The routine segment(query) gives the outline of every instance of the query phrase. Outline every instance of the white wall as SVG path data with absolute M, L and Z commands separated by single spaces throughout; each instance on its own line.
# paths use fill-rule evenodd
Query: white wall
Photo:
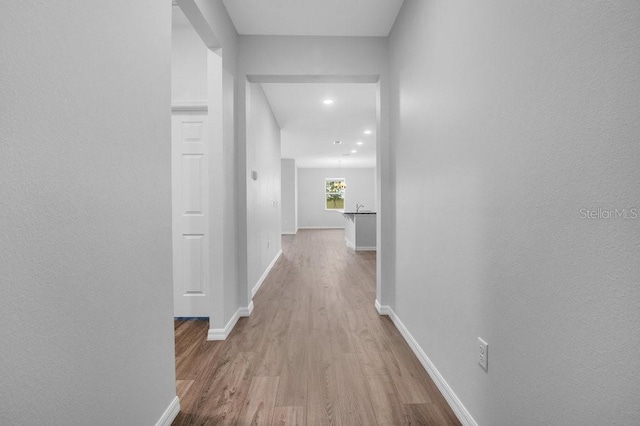
M 238 35 L 221 0 L 176 0 L 184 8 L 196 8 L 203 20 L 195 19 L 195 28 L 205 40 L 210 40 L 205 44 L 222 56 L 222 99 L 218 99 L 220 114 L 217 119 L 212 118 L 210 123 L 211 127 L 218 125 L 220 130 L 220 150 L 221 166 L 217 171 L 217 177 L 212 170 L 209 176 L 215 176 L 215 180 L 224 183 L 223 202 L 219 204 L 219 210 L 211 215 L 214 221 L 211 225 L 212 235 L 219 234 L 219 244 L 212 248 L 215 262 L 212 267 L 220 272 L 218 281 L 223 287 L 218 297 L 223 305 L 220 310 L 218 304 L 214 304 L 210 318 L 210 327 L 217 329 L 227 324 L 232 319 L 239 308 L 247 306 L 246 287 L 246 259 L 239 256 L 240 247 L 246 247 L 246 218 L 240 219 L 247 211 L 239 207 L 239 200 L 244 200 L 246 196 L 244 185 L 238 185 L 240 171 L 238 165 L 240 156 L 236 144 L 236 120 L 238 104 L 236 98 L 238 80 L 236 79 L 237 65 Z M 210 95 L 209 116 L 212 116 L 213 108 L 211 104 L 213 100 Z
M 345 226 L 345 217 L 339 212 L 325 209 L 325 178 L 344 178 L 347 186 L 345 193 L 345 210 L 355 210 L 356 203 L 364 204 L 366 209 L 375 211 L 376 201 L 376 177 L 374 168 L 331 168 L 327 169 L 317 168 L 298 168 L 298 200 L 299 228 L 332 228 Z
M 282 234 L 294 234 L 298 231 L 297 214 L 297 171 L 295 159 L 281 159 L 281 230 Z
M 250 84 L 247 120 L 247 166 L 249 173 L 256 171 L 258 175 L 258 180 L 248 179 L 247 184 L 247 199 L 248 227 L 247 231 L 248 269 L 248 280 L 249 290 L 255 287 L 259 280 L 275 257 L 281 249 L 281 170 L 280 147 L 280 129 L 260 84 Z
M 382 304 L 391 303 L 394 276 L 393 249 L 395 242 L 395 227 L 393 205 L 393 185 L 394 181 L 392 155 L 389 148 L 387 99 L 388 91 L 388 45 L 386 37 L 297 37 L 275 36 L 238 36 L 238 66 L 237 79 L 245 81 L 250 78 L 254 81 L 290 81 L 298 77 L 300 81 L 342 81 L 346 78 L 366 79 L 369 83 L 377 80 L 379 109 L 378 126 L 376 134 L 377 153 L 376 188 L 378 219 L 377 274 L 377 298 Z M 246 155 L 246 122 L 244 103 L 246 99 L 246 85 L 238 81 L 238 156 Z M 248 177 L 248 172 L 239 173 L 242 184 Z M 246 212 L 239 211 L 241 220 L 246 219 Z M 241 223 L 239 229 L 247 228 Z M 383 290 L 383 281 L 387 290 Z M 299 211 L 299 226 L 301 220 Z
M 104 3 L 22 1 L 5 3 L 0 18 L 0 32 L 2 112 L 0 118 L 0 285 L 2 292 L 0 299 L 0 424 L 23 425 L 47 424 L 154 425 L 175 397 L 175 373 L 172 311 L 170 161 L 170 87 L 171 3 L 115 0 Z
M 172 7 L 172 63 L 171 76 L 172 100 L 174 104 L 178 103 L 198 101 L 204 103 L 207 99 L 207 48 L 202 40 L 179 7 Z
M 397 189 L 397 270 L 395 311 L 478 423 L 482 425 L 640 425 L 640 325 L 640 219 L 582 220 L 580 208 L 640 208 L 640 120 L 640 5 L 637 1 L 603 2 L 597 1 L 531 2 L 495 1 L 480 2 L 407 0 L 390 36 L 392 73 L 391 134 L 396 151 Z M 486 374 L 476 363 L 476 339 L 480 335 L 489 343 L 489 370 Z

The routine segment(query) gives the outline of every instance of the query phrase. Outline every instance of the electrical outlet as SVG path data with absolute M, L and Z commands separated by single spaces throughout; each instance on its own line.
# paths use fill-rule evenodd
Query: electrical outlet
M 488 343 L 483 340 L 482 338 L 478 337 L 478 348 L 479 352 L 478 353 L 479 355 L 478 362 L 482 368 L 486 371 L 488 371 Z

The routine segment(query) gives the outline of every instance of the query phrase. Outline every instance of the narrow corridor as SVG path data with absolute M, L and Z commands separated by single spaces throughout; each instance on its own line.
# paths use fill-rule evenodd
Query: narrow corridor
M 173 425 L 273 424 L 330 425 L 458 425 L 458 421 L 438 390 L 391 321 L 375 312 L 375 252 L 355 252 L 345 247 L 343 230 L 300 230 L 296 236 L 283 236 L 283 254 L 254 298 L 255 309 L 249 318 L 241 318 L 226 341 L 206 342 L 207 321 L 175 321 L 178 392 L 182 410 Z

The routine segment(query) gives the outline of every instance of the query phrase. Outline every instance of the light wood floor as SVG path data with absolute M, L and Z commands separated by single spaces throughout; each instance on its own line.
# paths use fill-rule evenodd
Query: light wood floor
M 342 230 L 300 230 L 297 236 L 283 236 L 283 254 L 254 299 L 255 308 L 250 318 L 241 318 L 227 340 L 220 342 L 206 342 L 208 322 L 204 321 L 175 321 L 176 348 L 177 387 L 182 409 L 174 425 L 384 425 L 460 425 L 457 419 L 392 322 L 375 311 L 375 253 L 352 251 L 345 247 Z

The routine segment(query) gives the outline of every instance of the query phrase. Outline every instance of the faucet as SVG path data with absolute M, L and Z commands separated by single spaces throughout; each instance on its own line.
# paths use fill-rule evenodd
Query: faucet
M 356 206 L 356 213 L 360 211 L 358 210 L 363 207 L 364 207 L 364 205 L 359 203 L 357 203 Z

